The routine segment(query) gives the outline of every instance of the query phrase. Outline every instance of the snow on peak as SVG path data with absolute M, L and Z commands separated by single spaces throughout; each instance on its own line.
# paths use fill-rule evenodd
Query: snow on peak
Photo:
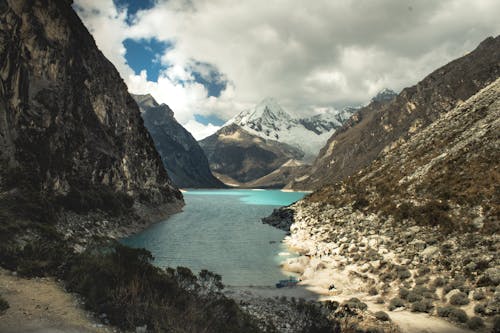
M 324 112 L 314 116 L 303 118 L 298 118 L 294 117 L 282 108 L 274 98 L 265 98 L 253 108 L 244 111 L 240 113 L 227 122 L 225 126 L 235 123 L 250 133 L 266 139 L 274 140 L 291 145 L 304 151 L 304 161 L 311 161 L 334 132 L 336 128 L 340 127 L 344 121 L 350 117 L 350 113 L 335 110 Z
M 287 121 L 291 121 L 292 117 L 282 108 L 274 98 L 267 98 L 263 100 L 253 108 L 242 112 L 230 120 L 227 124 L 235 123 L 243 127 L 249 127 L 257 131 L 264 127 L 271 126 L 277 122 Z

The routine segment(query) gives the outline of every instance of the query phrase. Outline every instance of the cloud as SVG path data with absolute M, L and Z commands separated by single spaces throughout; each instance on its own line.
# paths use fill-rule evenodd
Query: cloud
M 127 13 L 116 9 L 111 0 L 75 0 L 79 15 L 93 33 L 101 50 L 116 65 L 132 92 L 139 93 L 151 92 L 157 100 L 170 105 L 181 123 L 186 124 L 194 119 L 194 114 L 213 115 L 225 120 L 267 96 L 273 96 L 287 109 L 298 114 L 318 108 L 358 105 L 367 101 L 378 91 L 386 87 L 398 91 L 406 86 L 413 85 L 433 70 L 470 51 L 486 37 L 500 33 L 500 22 L 496 16 L 500 11 L 500 2 L 493 0 L 466 1 L 462 0 L 433 1 L 429 0 L 349 0 L 341 1 L 319 0 L 307 2 L 300 0 L 261 0 L 243 1 L 221 0 L 180 0 L 158 1 L 154 7 L 136 11 L 130 25 L 126 23 Z M 125 62 L 122 41 L 127 38 L 137 39 L 156 39 L 173 45 L 161 57 L 162 62 L 171 66 L 158 76 L 158 81 L 150 82 L 145 75 L 135 75 Z M 196 81 L 196 75 L 206 79 L 223 81 L 217 94 L 208 92 L 207 85 Z M 215 70 L 218 74 L 212 76 L 208 73 Z
M 196 140 L 200 140 L 214 133 L 219 129 L 222 127 L 214 125 L 211 122 L 206 125 L 200 123 L 195 120 L 192 119 L 185 123 L 184 126 L 193 136 Z

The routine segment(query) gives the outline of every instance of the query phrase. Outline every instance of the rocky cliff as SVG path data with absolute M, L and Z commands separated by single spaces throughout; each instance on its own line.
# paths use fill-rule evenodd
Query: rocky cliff
M 316 189 L 325 184 L 330 184 L 354 174 L 362 168 L 367 166 L 378 157 L 381 152 L 390 148 L 397 140 L 406 140 L 426 127 L 441 115 L 467 99 L 496 79 L 500 73 L 500 35 L 495 38 L 490 37 L 485 40 L 472 52 L 438 69 L 429 75 L 416 85 L 405 89 L 397 96 L 384 103 L 374 99 L 368 106 L 362 108 L 348 120 L 341 129 L 337 130 L 322 149 L 313 166 L 306 175 L 290 183 L 288 187 L 299 189 Z
M 90 235 L 97 226 L 92 221 L 102 220 L 105 215 L 124 216 L 117 224 L 125 226 L 137 220 L 150 221 L 164 217 L 182 206 L 182 195 L 168 177 L 151 139 L 144 126 L 137 106 L 115 68 L 98 49 L 93 39 L 71 7 L 70 1 L 43 1 L 1 0 L 0 5 L 0 183 L 3 216 L 14 225 L 15 220 L 39 220 L 50 210 L 55 215 L 46 216 L 46 220 L 57 220 L 63 224 L 88 221 L 85 227 Z M 95 218 L 90 218 L 89 212 L 96 212 Z M 34 213 L 29 210 L 39 204 Z
M 148 130 L 162 159 L 164 165 L 168 173 L 172 180 L 177 186 L 185 188 L 221 188 L 226 186 L 223 183 L 213 176 L 209 168 L 208 160 L 198 143 L 190 133 L 176 121 L 173 111 L 165 104 L 159 105 L 151 95 L 132 95 L 137 102 L 142 111 L 141 115 Z
M 304 155 L 299 149 L 286 144 L 271 140 L 267 140 L 256 135 L 251 134 L 236 124 L 231 124 L 224 127 L 212 135 L 200 141 L 200 145 L 203 149 L 209 161 L 211 170 L 226 177 L 230 177 L 238 182 L 245 183 L 259 178 L 266 175 L 275 170 L 291 159 L 299 159 Z

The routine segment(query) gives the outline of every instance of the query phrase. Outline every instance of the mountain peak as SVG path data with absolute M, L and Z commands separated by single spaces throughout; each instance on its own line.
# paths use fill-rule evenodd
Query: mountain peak
M 380 102 L 386 102 L 392 100 L 396 95 L 397 97 L 397 93 L 390 89 L 386 88 L 384 88 L 375 95 L 371 100 L 371 102 L 375 102 L 373 101 Z
M 131 96 L 135 99 L 138 104 L 149 107 L 155 107 L 160 106 L 151 94 L 131 94 Z
M 226 123 L 226 125 L 233 123 L 244 127 L 247 126 L 257 131 L 262 128 L 277 122 L 285 122 L 292 121 L 292 116 L 283 109 L 275 99 L 271 97 L 268 97 L 264 99 L 253 108 L 241 112 Z

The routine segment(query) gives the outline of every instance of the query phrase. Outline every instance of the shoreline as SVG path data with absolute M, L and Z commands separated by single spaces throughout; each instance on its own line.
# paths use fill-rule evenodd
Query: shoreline
M 281 264 L 283 272 L 290 271 L 300 276 L 301 281 L 298 285 L 304 287 L 310 292 L 318 295 L 317 300 L 322 301 L 336 301 L 341 303 L 355 297 L 367 304 L 369 312 L 385 311 L 402 332 L 415 333 L 423 332 L 434 333 L 470 333 L 475 332 L 462 326 L 457 325 L 435 315 L 430 315 L 426 313 L 412 312 L 407 308 L 399 308 L 393 311 L 387 309 L 388 301 L 383 304 L 377 304 L 377 299 L 380 295 L 370 295 L 368 286 L 373 284 L 369 280 L 376 281 L 376 276 L 368 273 L 366 267 L 350 261 L 349 255 L 341 255 L 338 250 L 343 245 L 327 242 L 327 238 L 322 240 L 314 230 L 307 230 L 307 225 L 304 221 L 315 217 L 307 216 L 296 203 L 293 207 L 295 215 L 295 221 L 290 228 L 290 234 L 284 237 L 283 242 L 291 252 L 297 252 L 299 256 L 292 258 L 284 258 Z M 388 249 L 385 255 L 387 259 L 397 257 Z M 488 324 L 485 329 L 479 330 L 479 332 L 488 332 L 491 328 Z M 471 316 L 472 304 L 465 309 Z M 388 299 L 394 294 L 394 291 L 384 297 Z M 330 290 L 331 285 L 335 287 Z

